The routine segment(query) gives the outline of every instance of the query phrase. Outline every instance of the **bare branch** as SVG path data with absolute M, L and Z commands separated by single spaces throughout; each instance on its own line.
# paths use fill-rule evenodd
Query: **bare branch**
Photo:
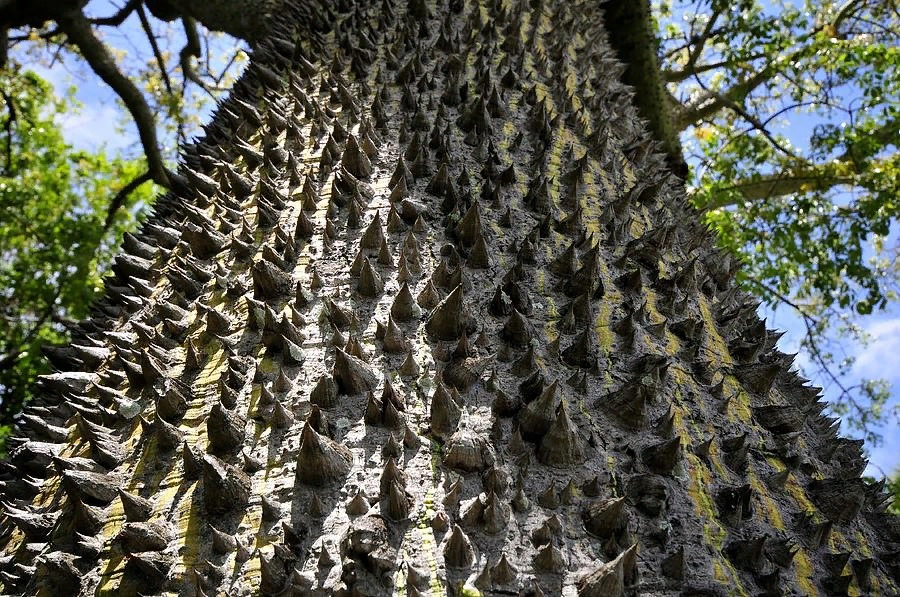
M 767 55 L 762 53 L 740 59 L 732 59 L 711 63 L 696 65 L 696 64 L 691 67 L 687 67 L 674 71 L 664 71 L 665 80 L 670 83 L 676 83 L 684 81 L 690 77 L 721 68 L 726 68 L 749 61 L 761 59 Z
M 134 119 L 148 163 L 150 173 L 153 180 L 162 186 L 170 187 L 170 174 L 165 166 L 158 143 L 154 116 L 144 96 L 131 80 L 120 71 L 113 57 L 103 43 L 97 38 L 92 29 L 90 21 L 80 12 L 73 12 L 59 18 L 58 22 L 61 29 L 78 49 L 94 72 L 117 93 L 124 103 Z
M 190 81 L 196 84 L 215 100 L 215 97 L 212 91 L 222 91 L 220 87 L 211 88 L 197 73 L 191 63 L 191 58 L 200 58 L 202 55 L 202 49 L 196 21 L 191 17 L 185 15 L 182 19 L 187 40 L 179 55 L 180 64 L 185 80 Z
M 156 61 L 165 87 L 168 94 L 173 94 L 173 91 L 170 78 L 167 71 L 165 60 L 158 45 L 157 40 L 150 23 L 142 6 L 138 6 L 137 11 L 141 25 L 150 45 Z
M 117 27 L 123 23 L 128 17 L 133 12 L 141 6 L 143 0 L 128 0 L 125 5 L 112 15 L 108 17 L 90 19 L 91 24 L 99 26 L 106 26 Z
M 169 96 L 174 96 L 174 92 L 168 72 L 166 63 L 158 45 L 157 40 L 150 23 L 142 6 L 138 6 L 137 11 L 142 28 L 147 37 L 159 69 L 166 91 Z M 174 115 L 177 125 L 177 135 L 179 143 L 183 144 L 185 140 L 183 116 L 180 111 Z
M 148 171 L 135 178 L 122 188 L 113 198 L 108 208 L 103 228 L 103 233 L 109 230 L 119 209 L 123 206 L 129 195 L 146 182 L 151 181 L 152 177 L 149 171 Z
M 210 72 L 210 76 L 215 80 L 217 85 L 220 85 L 225 76 L 243 50 L 239 48 L 239 49 L 235 51 L 227 62 L 222 69 L 218 76 Z
M 54 29 L 38 34 L 36 38 L 43 40 L 50 40 L 62 34 L 58 28 L 54 28 Z M 32 41 L 32 35 L 24 35 L 8 36 L 9 41 L 13 46 L 21 42 Z

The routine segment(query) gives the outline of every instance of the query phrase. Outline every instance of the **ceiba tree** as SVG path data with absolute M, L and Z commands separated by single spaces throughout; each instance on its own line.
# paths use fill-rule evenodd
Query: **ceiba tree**
M 42 378 L 42 396 L 25 410 L 3 472 L 3 553 L 0 568 L 5 593 L 349 594 L 694 594 L 892 594 L 898 592 L 898 520 L 885 513 L 883 487 L 863 482 L 860 443 L 838 437 L 836 421 L 823 415 L 819 391 L 800 378 L 756 314 L 756 301 L 734 285 L 735 263 L 715 248 L 637 110 L 597 8 L 586 1 L 518 0 L 314 3 L 285 1 L 255 45 L 251 64 L 198 142 L 185 151 L 183 163 L 140 234 L 128 235 L 103 299 L 68 347 L 52 352 L 59 372 Z

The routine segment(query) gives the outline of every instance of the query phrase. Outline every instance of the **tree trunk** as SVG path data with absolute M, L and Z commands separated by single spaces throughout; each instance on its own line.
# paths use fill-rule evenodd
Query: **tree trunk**
M 5 471 L 4 593 L 217 594 L 499 594 L 660 595 L 897 593 L 897 521 L 884 513 L 882 487 L 863 483 L 860 444 L 837 437 L 834 420 L 823 416 L 818 390 L 805 386 L 756 314 L 756 301 L 735 288 L 729 259 L 717 251 L 640 124 L 594 3 L 541 1 L 342 2 L 327 15 L 308 1 L 288 2 L 202 141 L 186 151 L 182 187 L 162 198 L 140 234 L 128 237 L 103 301 L 70 348 L 54 354 L 61 372 L 42 379 L 44 395 L 24 416 Z

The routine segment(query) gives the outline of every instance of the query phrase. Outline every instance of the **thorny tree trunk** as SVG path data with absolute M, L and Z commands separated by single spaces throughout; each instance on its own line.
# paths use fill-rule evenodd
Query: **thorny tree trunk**
M 140 234 L 128 237 L 103 301 L 74 344 L 54 355 L 62 372 L 43 378 L 44 397 L 24 415 L 5 473 L 4 593 L 22 593 L 342 594 L 353 595 L 460 593 L 464 584 L 494 594 L 664 595 L 897 593 L 897 523 L 884 513 L 882 487 L 864 484 L 859 443 L 837 437 L 835 421 L 822 416 L 818 390 L 805 386 L 755 313 L 756 302 L 735 288 L 730 261 L 716 250 L 639 124 L 593 2 L 493 0 L 344 2 L 328 15 L 299 0 L 288 4 L 201 143 L 187 151 L 183 173 L 190 184 L 163 198 Z

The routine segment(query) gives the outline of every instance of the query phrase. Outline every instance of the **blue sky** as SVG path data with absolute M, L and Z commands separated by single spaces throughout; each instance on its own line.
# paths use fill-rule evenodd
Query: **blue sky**
M 862 320 L 863 327 L 873 337 L 867 347 L 843 346 L 856 360 L 848 380 L 851 384 L 862 378 L 885 378 L 891 385 L 891 396 L 885 408 L 892 409 L 900 408 L 900 322 L 900 311 L 895 304 L 892 309 L 872 315 Z M 883 438 L 882 443 L 876 447 L 870 445 L 866 447 L 870 457 L 870 466 L 865 473 L 876 477 L 896 471 L 900 466 L 900 431 L 897 427 L 896 418 L 891 418 L 888 424 L 878 429 Z M 802 321 L 786 309 L 780 309 L 776 312 L 761 310 L 761 316 L 766 317 L 769 327 L 787 331 L 779 344 L 780 348 L 787 353 L 796 353 L 806 328 Z M 822 379 L 813 378 L 813 384 L 825 387 L 825 397 L 833 400 L 839 394 L 838 390 Z M 859 433 L 844 427 L 844 435 L 858 437 Z M 798 355 L 797 362 L 802 368 L 807 362 L 803 355 Z
M 79 113 L 68 116 L 60 123 L 68 142 L 77 147 L 89 149 L 104 147 L 109 151 L 137 155 L 140 149 L 133 125 L 127 124 L 113 94 L 98 78 L 91 76 L 71 57 L 48 68 L 30 62 L 23 56 L 18 57 L 61 90 L 73 84 L 77 86 L 76 96 L 84 105 Z M 861 378 L 886 378 L 892 385 L 892 396 L 887 408 L 900 409 L 900 308 L 893 304 L 889 310 L 877 313 L 859 321 L 873 339 L 867 347 L 847 345 L 843 347 L 856 361 L 851 372 L 850 383 Z M 867 473 L 877 476 L 900 469 L 900 436 L 895 417 L 890 424 L 879 430 L 885 440 L 879 447 L 867 446 L 872 461 Z M 767 318 L 769 327 L 787 331 L 780 343 L 782 350 L 791 353 L 796 352 L 805 330 L 804 323 L 786 307 L 774 312 L 762 310 L 761 315 Z M 109 32 L 106 40 L 129 53 L 132 60 L 146 60 L 150 55 L 146 40 L 137 23 L 136 17 L 131 17 L 120 30 Z M 795 146 L 802 147 L 809 135 L 813 122 L 810 117 L 802 114 L 791 117 L 787 131 Z M 107 0 L 96 0 L 89 5 L 90 13 L 97 15 L 109 14 L 114 10 Z M 824 386 L 826 398 L 837 396 L 836 389 L 819 379 L 813 379 L 814 384 Z M 221 40 L 221 49 L 228 47 L 229 41 Z M 805 365 L 801 354 L 797 361 L 800 366 Z M 844 429 L 848 435 L 855 435 L 852 431 Z M 213 107 L 210 101 L 207 105 L 207 111 Z M 896 225 L 892 237 L 897 238 Z M 176 55 L 179 47 L 172 47 Z

